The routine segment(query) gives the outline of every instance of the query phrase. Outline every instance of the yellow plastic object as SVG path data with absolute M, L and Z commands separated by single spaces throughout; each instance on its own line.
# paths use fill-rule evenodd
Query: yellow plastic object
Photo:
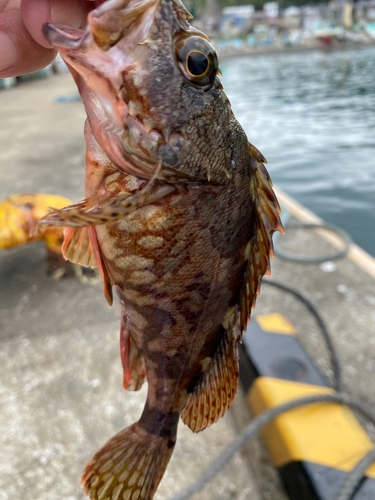
M 69 199 L 58 195 L 42 194 L 37 194 L 21 195 L 17 194 L 12 196 L 0 203 L 0 249 L 6 249 L 25 244 L 34 241 L 42 239 L 44 240 L 48 249 L 52 253 L 61 253 L 61 247 L 63 239 L 63 228 L 59 227 L 54 227 L 48 228 L 42 233 L 32 234 L 38 221 L 49 212 L 50 207 L 58 209 L 62 208 L 73 203 Z
M 297 334 L 293 326 L 285 317 L 278 313 L 272 313 L 272 314 L 257 316 L 256 319 L 263 331 L 269 331 L 267 332 L 286 334 L 293 335 Z
M 300 461 L 308 461 L 349 472 L 368 451 L 373 448 L 373 444 L 349 408 L 345 406 L 333 403 L 318 403 L 291 410 L 279 416 L 263 428 L 262 434 L 276 467 L 280 467 L 291 462 Z M 254 415 L 258 415 L 265 410 L 285 402 L 308 395 L 333 393 L 333 389 L 279 379 L 264 377 L 259 377 L 253 383 L 248 394 L 249 405 Z M 366 476 L 375 478 L 375 463 L 366 471 Z

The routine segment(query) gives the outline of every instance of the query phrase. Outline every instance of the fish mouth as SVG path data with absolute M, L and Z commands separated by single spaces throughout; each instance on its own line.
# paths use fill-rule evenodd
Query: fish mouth
M 43 27 L 42 30 L 45 37 L 53 46 L 70 49 L 88 49 L 93 40 L 96 46 L 106 52 L 123 38 L 128 35 L 132 38 L 131 33 L 141 24 L 141 28 L 140 33 L 136 33 L 136 37 L 143 36 L 145 40 L 152 24 L 156 11 L 160 4 L 160 0 L 107 0 L 88 14 L 86 29 L 71 28 L 64 25 L 46 23 Z
M 88 14 L 86 29 L 71 28 L 63 25 L 46 23 L 42 29 L 45 38 L 54 46 L 68 48 L 87 48 L 93 40 L 97 47 L 106 52 L 124 38 L 129 38 L 135 45 L 147 40 L 154 23 L 155 16 L 161 5 L 161 0 L 106 0 Z M 197 32 L 205 37 L 205 35 L 191 26 L 188 21 L 193 17 L 179 0 L 168 0 L 173 9 L 177 24 L 181 30 Z
M 68 66 L 77 84 L 95 139 L 113 163 L 120 169 L 129 174 L 146 179 L 151 179 L 161 161 L 167 160 L 158 173 L 158 179 L 171 182 L 188 181 L 196 177 L 177 171 L 168 159 L 173 158 L 175 151 L 181 148 L 185 138 L 177 131 L 172 133 L 146 123 L 147 119 L 141 118 L 131 105 L 132 90 L 125 91 L 123 76 L 126 71 L 139 75 L 138 59 L 148 58 L 151 50 L 147 43 L 156 13 L 160 6 L 162 0 L 108 0 L 88 14 L 88 25 L 85 30 L 69 28 L 63 25 L 47 24 L 43 26 L 43 32 L 48 41 L 58 50 Z M 181 28 L 188 29 L 190 15 L 178 0 L 170 0 Z M 138 93 L 140 88 L 134 83 Z M 163 159 L 161 149 L 165 154 Z
M 158 146 L 162 141 L 161 135 L 155 132 L 150 134 L 139 120 L 129 114 L 128 96 L 123 95 L 124 89 L 120 90 L 122 83 L 119 78 L 121 70 L 116 71 L 116 65 L 106 47 L 99 51 L 96 40 L 103 31 L 99 31 L 95 40 L 90 24 L 85 30 L 69 28 L 63 25 L 47 24 L 43 26 L 43 32 L 46 38 L 60 53 L 70 70 L 77 84 L 88 118 L 93 133 L 98 143 L 116 165 L 130 173 L 146 178 L 151 178 L 157 165 L 156 151 Z M 131 59 L 127 65 L 131 65 Z
M 147 119 L 142 121 L 132 107 L 131 95 L 127 94 L 123 87 L 121 76 L 121 70 L 116 67 L 116 61 L 113 60 L 111 51 L 89 50 L 92 45 L 91 33 L 87 30 L 68 28 L 60 25 L 46 24 L 43 29 L 45 36 L 59 51 L 69 68 L 77 84 L 87 115 L 92 132 L 96 140 L 112 162 L 121 170 L 129 174 L 146 179 L 152 179 L 161 159 L 160 148 L 167 152 L 167 157 L 173 156 L 173 147 L 180 146 L 185 140 L 179 132 L 172 132 L 166 129 L 160 131 L 155 129 L 149 122 L 146 126 Z M 163 165 L 158 174 L 158 179 L 168 182 L 196 182 L 197 178 L 188 174 L 175 170 L 174 166 Z M 125 62 L 127 67 L 132 67 L 133 60 L 129 59 Z

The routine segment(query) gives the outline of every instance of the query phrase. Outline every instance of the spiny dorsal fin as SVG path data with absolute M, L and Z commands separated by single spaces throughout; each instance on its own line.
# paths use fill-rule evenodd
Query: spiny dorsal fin
M 87 267 L 96 268 L 97 266 L 93 249 L 91 243 L 88 228 L 84 227 L 82 228 L 64 228 L 64 242 L 62 246 L 62 253 L 65 259 L 73 263 Z
M 253 157 L 260 162 L 266 163 L 266 164 L 268 163 L 266 159 L 262 153 L 252 144 L 249 141 L 249 148 L 250 152 Z M 268 177 L 269 182 L 270 182 L 270 178 Z M 271 185 L 272 187 L 272 182 Z
M 232 403 L 237 392 L 239 367 L 238 366 L 238 347 L 239 333 L 237 329 L 229 329 L 229 332 L 225 331 L 220 343 L 207 369 L 203 374 L 194 391 L 190 396 L 184 409 L 181 415 L 183 422 L 190 427 L 193 432 L 198 432 L 213 424 L 224 415 Z
M 256 298 L 260 290 L 261 279 L 265 274 L 270 275 L 270 257 L 274 257 L 272 240 L 272 236 L 275 231 L 284 231 L 279 215 L 281 212 L 278 202 L 272 188 L 272 184 L 268 173 L 262 162 L 258 160 L 255 156 L 251 155 L 252 166 L 254 174 L 251 179 L 251 183 L 250 190 L 253 194 L 256 207 L 254 235 L 248 243 L 245 252 L 245 256 L 247 260 L 247 268 L 243 280 L 243 286 L 239 303 L 239 330 L 243 332 L 250 316 L 251 308 L 255 306 Z M 254 151 L 250 148 L 251 153 Z

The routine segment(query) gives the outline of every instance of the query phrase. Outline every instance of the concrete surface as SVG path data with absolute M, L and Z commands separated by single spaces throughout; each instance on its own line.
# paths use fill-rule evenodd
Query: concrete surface
M 272 278 L 296 288 L 311 300 L 317 307 L 328 327 L 341 360 L 345 390 L 354 396 L 358 397 L 375 411 L 375 280 L 346 257 L 328 264 L 299 264 L 275 258 L 271 261 Z M 278 312 L 287 317 L 293 324 L 305 348 L 328 381 L 333 384 L 333 373 L 331 367 L 329 354 L 314 319 L 302 304 L 297 301 L 294 297 L 263 283 L 254 313 L 256 315 Z M 245 452 L 249 458 L 251 467 L 264 500 L 287 500 L 262 439 L 256 436 L 245 447 Z M 295 229 L 289 231 L 285 237 L 280 236 L 280 244 L 291 253 L 316 255 L 329 253 L 334 250 L 324 239 L 309 230 Z M 244 398 L 237 397 L 232 408 L 232 415 L 240 431 L 249 423 L 251 418 Z M 356 415 L 371 438 L 375 443 L 375 426 L 358 414 Z
M 83 467 L 100 445 L 121 429 L 138 418 L 145 400 L 145 387 L 138 394 L 123 391 L 119 347 L 119 308 L 109 308 L 101 292 L 101 285 L 85 285 L 74 279 L 64 279 L 57 282 L 46 276 L 45 249 L 41 243 L 0 253 L 0 500 L 19 498 L 23 500 L 76 500 L 84 498 L 78 483 Z M 48 80 L 28 83 L 0 94 L 0 199 L 17 192 L 50 192 L 67 196 L 76 201 L 83 197 L 83 171 L 84 155 L 83 128 L 84 112 L 80 103 L 52 104 L 56 96 L 75 94 L 75 87 L 69 75 L 57 75 Z M 346 388 L 373 407 L 375 403 L 375 281 L 348 259 L 337 260 L 335 271 L 328 273 L 315 264 L 301 265 L 276 259 L 272 263 L 272 277 L 296 287 L 312 299 L 328 323 L 343 362 Z M 195 435 L 181 423 L 175 453 L 157 494 L 157 499 L 168 499 L 171 494 L 190 484 L 250 419 L 244 398 L 239 395 L 228 415 L 210 429 Z M 269 457 L 260 439 L 255 438 L 202 493 L 196 495 L 193 500 L 286 500 L 285 496 Z M 280 312 L 288 317 L 301 335 L 301 341 L 328 379 L 332 378 L 328 355 L 313 319 L 295 299 L 264 285 L 254 314 Z M 290 231 L 283 244 L 291 251 L 323 252 L 331 247 L 320 237 L 304 230 Z M 366 429 L 375 440 L 375 426 L 364 422 Z

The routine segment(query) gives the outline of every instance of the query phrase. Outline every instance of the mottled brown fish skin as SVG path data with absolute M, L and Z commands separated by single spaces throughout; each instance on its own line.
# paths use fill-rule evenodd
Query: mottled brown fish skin
M 272 252 L 272 233 L 280 228 L 279 209 L 261 153 L 250 144 L 235 118 L 217 77 L 201 88 L 187 76 L 177 62 L 180 47 L 203 47 L 211 58 L 206 68 L 214 68 L 215 59 L 204 35 L 188 26 L 189 15 L 178 0 L 112 0 L 91 13 L 87 32 L 49 25 L 44 32 L 68 63 L 79 88 L 88 116 L 85 132 L 87 146 L 85 187 L 87 200 L 45 217 L 45 223 L 70 226 L 63 249 L 66 257 L 82 264 L 96 260 L 108 302 L 112 303 L 112 285 L 116 290 L 122 309 L 120 346 L 124 372 L 123 384 L 126 389 L 138 391 L 147 376 L 148 384 L 147 401 L 140 420 L 111 439 L 96 454 L 86 468 L 82 478 L 85 491 L 94 500 L 151 500 L 166 468 L 174 447 L 179 416 L 195 433 L 216 422 L 230 406 L 238 386 L 238 342 L 247 322 L 264 274 L 269 272 L 269 259 Z
M 117 292 L 124 309 L 127 325 L 141 353 L 146 359 L 149 387 L 148 403 L 150 407 L 162 409 L 166 412 L 176 411 L 181 412 L 186 402 L 187 393 L 192 392 L 203 369 L 202 360 L 213 357 L 223 332 L 223 325 L 228 309 L 238 303 L 244 271 L 246 246 L 254 232 L 253 212 L 254 203 L 250 195 L 249 177 L 251 165 L 249 161 L 241 174 L 234 174 L 232 182 L 226 187 L 201 186 L 196 189 L 186 189 L 180 193 L 172 194 L 156 205 L 145 206 L 124 219 L 97 227 L 98 237 L 112 282 L 118 287 Z
M 97 227 L 98 238 L 112 283 L 116 285 L 127 327 L 136 343 L 141 355 L 146 359 L 149 387 L 147 408 L 141 420 L 150 418 L 145 414 L 151 411 L 159 411 L 164 414 L 180 413 L 185 405 L 188 394 L 192 392 L 203 370 L 214 354 L 223 333 L 223 325 L 228 310 L 238 303 L 244 274 L 246 245 L 254 235 L 254 200 L 250 192 L 251 164 L 246 136 L 233 120 L 233 139 L 236 146 L 232 154 L 234 165 L 231 182 L 223 188 L 209 185 L 186 188 L 179 193 L 172 194 L 156 205 L 146 205 L 125 218 Z M 87 178 L 91 180 L 87 193 L 125 189 L 139 187 L 137 183 L 104 160 L 105 165 L 100 179 L 97 160 L 87 164 Z M 226 105 L 224 110 L 232 121 L 230 110 Z M 98 180 L 95 187 L 92 179 L 95 175 Z M 97 150 L 94 157 L 100 157 L 101 151 Z

